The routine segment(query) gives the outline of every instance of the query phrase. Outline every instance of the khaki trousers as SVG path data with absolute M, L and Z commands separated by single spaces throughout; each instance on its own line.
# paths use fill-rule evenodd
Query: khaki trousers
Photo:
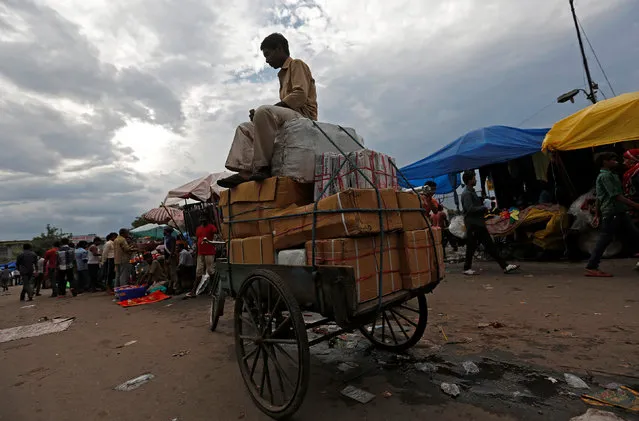
M 303 118 L 301 114 L 293 110 L 284 107 L 265 105 L 257 108 L 252 122 L 244 122 L 238 126 L 225 164 L 226 168 L 239 173 L 247 178 L 252 173 L 254 169 L 271 166 L 271 161 L 276 134 L 285 122 L 298 118 Z

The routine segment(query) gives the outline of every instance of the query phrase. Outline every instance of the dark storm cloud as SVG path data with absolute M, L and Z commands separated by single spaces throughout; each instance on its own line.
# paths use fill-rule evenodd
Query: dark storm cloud
M 65 19 L 58 13 L 49 7 L 35 3 L 30 0 L 10 0 L 7 4 L 9 11 L 23 19 L 29 27 L 26 40 L 0 43 L 0 74 L 20 88 L 46 95 L 68 98 L 84 104 L 99 104 L 151 122 L 151 119 L 145 110 L 132 104 L 133 99 L 156 111 L 155 122 L 179 129 L 183 120 L 180 100 L 170 89 L 156 78 L 136 68 L 127 68 L 119 70 L 114 66 L 100 61 L 98 51 L 81 33 L 77 25 Z M 0 18 L 4 26 L 13 26 L 15 32 L 19 32 L 5 13 Z
M 441 56 L 439 45 L 428 46 L 419 54 L 432 58 L 422 74 L 377 82 L 367 74 L 366 67 L 359 69 L 359 74 L 341 77 L 331 81 L 330 95 L 319 92 L 324 101 L 320 106 L 321 119 L 355 126 L 365 139 L 368 146 L 395 155 L 398 164 L 405 165 L 425 157 L 468 131 L 485 126 L 500 124 L 516 126 L 523 122 L 523 127 L 548 127 L 558 120 L 589 104 L 584 97 L 577 98 L 576 104 L 554 104 L 555 98 L 566 91 L 584 86 L 583 69 L 572 22 L 568 19 L 564 36 L 558 39 L 546 36 L 541 32 L 536 36 L 513 36 L 505 43 L 484 45 L 450 61 L 438 62 L 435 57 Z M 628 2 L 610 14 L 605 14 L 596 20 L 584 22 L 589 38 L 593 43 L 617 93 L 638 90 L 639 70 L 639 26 L 635 18 L 639 13 L 639 3 Z M 607 95 L 612 95 L 590 52 L 593 75 Z M 358 102 L 373 112 L 370 122 L 354 113 Z M 360 92 L 360 95 L 348 96 L 349 92 Z M 619 36 L 619 28 L 623 28 L 624 36 Z

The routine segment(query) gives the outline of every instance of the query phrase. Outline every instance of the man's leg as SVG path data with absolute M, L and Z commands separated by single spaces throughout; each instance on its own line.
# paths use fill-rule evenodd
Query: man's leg
M 497 248 L 493 240 L 486 227 L 482 227 L 475 230 L 475 234 L 478 243 L 483 244 L 489 256 L 490 256 L 498 263 L 501 268 L 505 270 L 508 265 L 505 260 L 501 257 Z
M 52 293 L 51 292 L 51 297 L 56 297 L 58 294 L 58 283 L 57 274 L 55 269 L 49 269 L 48 271 L 49 281 L 51 285 Z
M 115 264 L 115 271 L 114 284 L 114 288 L 121 286 L 120 284 L 120 280 L 121 264 Z
M 90 264 L 88 265 L 89 271 L 89 276 L 90 280 L 89 285 L 89 291 L 91 292 L 95 292 L 97 285 L 97 281 L 98 281 L 97 277 L 99 268 L 99 265 L 95 264 Z
M 226 188 L 230 188 L 249 180 L 252 173 L 252 168 L 254 144 L 254 138 L 255 128 L 253 122 L 244 122 L 237 127 L 235 133 L 225 164 L 225 168 L 238 173 L 231 176 L 219 180 L 218 185 Z
M 41 289 L 44 277 L 44 273 L 38 273 L 35 279 L 35 286 L 34 288 L 35 296 L 40 296 L 40 289 Z
M 464 271 L 468 271 L 472 269 L 473 258 L 477 245 L 477 241 L 475 237 L 475 227 L 471 226 L 467 226 L 466 229 L 467 236 L 466 239 L 466 253 L 465 258 Z
M 269 105 L 257 107 L 253 120 L 255 129 L 254 136 L 253 155 L 252 166 L 253 174 L 252 178 L 257 179 L 264 179 L 270 176 L 271 158 L 272 160 L 275 139 L 277 132 L 285 122 L 296 118 L 300 118 L 301 114 L 288 108 Z
M 23 287 L 20 294 L 20 301 L 24 301 L 27 293 L 27 284 L 25 281 L 23 284 Z M 22 277 L 25 278 L 25 276 Z
M 605 216 L 601 219 L 601 223 L 599 229 L 599 236 L 586 268 L 588 270 L 598 270 L 601 259 L 606 249 L 613 240 L 614 234 L 617 230 L 619 220 L 615 214 L 611 216 Z
M 120 264 L 120 272 L 118 280 L 119 285 L 117 286 L 123 286 L 127 285 L 130 281 L 130 276 L 131 264 L 127 262 L 128 263 L 124 263 Z
M 25 287 L 28 297 L 29 301 L 33 300 L 34 292 L 34 284 L 35 280 L 34 275 L 26 275 L 23 280 L 24 284 L 24 289 Z
M 173 286 L 173 288 L 176 293 L 181 290 L 181 283 L 179 277 L 178 279 L 177 270 L 177 259 L 172 256 L 168 259 L 169 265 L 169 271 L 170 275 L 171 283 Z

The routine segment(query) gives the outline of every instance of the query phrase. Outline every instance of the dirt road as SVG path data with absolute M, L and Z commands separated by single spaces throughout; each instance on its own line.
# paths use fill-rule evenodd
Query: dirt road
M 424 340 L 405 357 L 371 350 L 363 340 L 348 349 L 317 348 L 313 353 L 311 387 L 295 420 L 516 420 L 566 420 L 587 410 L 575 391 L 563 382 L 563 372 L 575 373 L 595 388 L 612 380 L 639 389 L 639 275 L 631 270 L 634 262 L 621 260 L 605 264 L 619 276 L 606 280 L 582 278 L 580 266 L 565 264 L 526 264 L 523 272 L 510 276 L 501 275 L 494 264 L 484 262 L 482 275 L 471 279 L 457 275 L 459 268 L 451 265 L 447 280 L 429 297 L 430 319 Z M 208 331 L 208 300 L 175 300 L 123 310 L 103 294 L 87 294 L 71 299 L 48 299 L 48 290 L 29 307 L 18 301 L 19 287 L 12 287 L 10 295 L 0 297 L 0 329 L 34 323 L 43 317 L 76 317 L 68 331 L 0 344 L 0 420 L 151 420 L 155 421 L 267 420 L 254 406 L 244 387 L 233 352 L 232 308 L 229 304 L 216 334 Z M 340 396 L 339 391 L 348 383 L 377 395 L 372 402 L 363 406 Z M 147 372 L 156 377 L 133 392 L 114 391 L 116 385 Z M 456 400 L 439 391 L 442 380 L 459 384 L 462 392 Z M 481 373 L 470 377 L 459 367 L 466 360 L 476 361 Z M 417 362 L 427 362 L 438 368 L 434 374 L 417 370 Z M 351 361 L 356 368 L 345 373 L 336 368 L 341 361 Z M 560 380 L 556 385 L 546 380 L 549 376 Z M 634 419 L 628 413 L 618 412 L 627 420 Z

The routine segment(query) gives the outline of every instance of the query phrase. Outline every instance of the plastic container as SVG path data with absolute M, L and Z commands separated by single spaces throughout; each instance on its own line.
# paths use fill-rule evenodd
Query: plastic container
M 116 287 L 114 290 L 115 296 L 119 301 L 123 301 L 131 299 L 139 298 L 145 296 L 146 292 L 146 286 L 123 286 L 121 287 Z

